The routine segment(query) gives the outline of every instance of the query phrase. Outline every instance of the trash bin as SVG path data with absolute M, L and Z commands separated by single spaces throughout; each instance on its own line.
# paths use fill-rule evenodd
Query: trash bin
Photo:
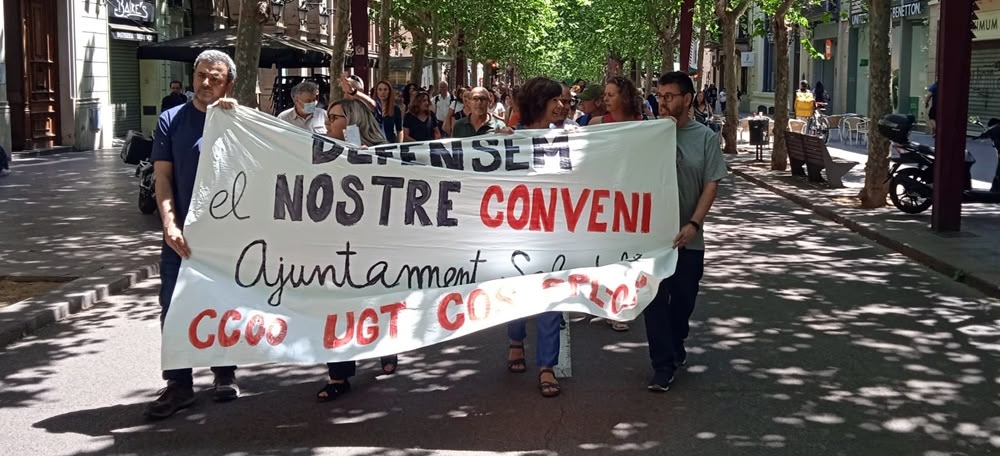
M 769 119 L 765 118 L 753 118 L 748 120 L 749 133 L 750 139 L 750 144 L 755 147 L 755 159 L 759 161 L 763 161 L 763 147 L 769 143 L 769 138 L 766 137 L 766 133 L 769 126 Z
M 754 146 L 762 146 L 767 145 L 767 141 L 765 139 L 765 134 L 769 124 L 768 119 L 749 119 L 748 124 L 749 128 L 750 144 Z

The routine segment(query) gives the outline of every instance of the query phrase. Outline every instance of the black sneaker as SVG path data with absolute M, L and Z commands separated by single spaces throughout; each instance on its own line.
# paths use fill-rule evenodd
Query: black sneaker
M 212 397 L 215 402 L 225 402 L 237 399 L 240 395 L 240 390 L 236 380 L 235 374 L 222 375 L 216 374 L 213 384 L 213 393 Z
M 678 368 L 686 365 L 687 361 L 687 353 L 685 348 L 682 343 L 678 350 L 675 350 L 674 356 L 675 362 L 675 366 Z
M 191 385 L 181 385 L 173 381 L 169 381 L 167 387 L 160 391 L 159 396 L 156 400 L 149 404 L 144 414 L 148 419 L 157 420 L 168 418 L 180 410 L 191 406 L 195 400 L 193 388 Z
M 652 392 L 666 392 L 670 390 L 670 385 L 674 380 L 674 372 L 657 372 L 650 381 L 647 387 L 648 390 Z

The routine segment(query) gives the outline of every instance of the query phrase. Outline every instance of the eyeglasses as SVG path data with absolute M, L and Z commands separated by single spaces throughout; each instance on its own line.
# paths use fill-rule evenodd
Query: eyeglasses
M 681 97 L 685 95 L 686 94 L 680 93 L 671 93 L 667 92 L 669 93 L 662 93 L 657 95 L 657 99 L 660 100 L 665 101 L 668 103 L 672 101 L 675 97 Z
M 332 123 L 336 121 L 336 119 L 341 118 L 347 119 L 347 115 L 342 115 L 331 113 L 329 113 L 327 117 L 327 121 L 328 123 Z
M 476 96 L 472 96 L 468 98 L 472 101 L 479 101 L 484 102 L 489 100 L 489 98 L 488 97 Z

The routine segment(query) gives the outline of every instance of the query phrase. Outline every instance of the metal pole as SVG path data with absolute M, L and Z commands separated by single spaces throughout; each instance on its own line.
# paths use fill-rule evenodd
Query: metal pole
M 695 0 L 684 0 L 681 7 L 680 24 L 680 70 L 687 74 L 690 70 L 690 66 L 693 28 L 693 17 L 695 5 Z
M 965 177 L 965 153 L 971 55 L 971 38 L 970 27 L 973 8 L 973 0 L 952 0 L 940 3 L 940 20 L 938 54 L 937 128 L 932 220 L 932 230 L 940 232 L 960 231 L 962 195 Z

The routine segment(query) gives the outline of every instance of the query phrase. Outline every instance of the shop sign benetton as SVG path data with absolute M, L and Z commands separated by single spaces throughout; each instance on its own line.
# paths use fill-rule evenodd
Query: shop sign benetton
M 921 15 L 925 13 L 924 0 L 894 0 L 894 6 L 891 7 L 891 16 L 893 20 L 913 16 Z M 868 22 L 868 13 L 861 0 L 852 0 L 849 18 L 851 27 L 857 27 Z

